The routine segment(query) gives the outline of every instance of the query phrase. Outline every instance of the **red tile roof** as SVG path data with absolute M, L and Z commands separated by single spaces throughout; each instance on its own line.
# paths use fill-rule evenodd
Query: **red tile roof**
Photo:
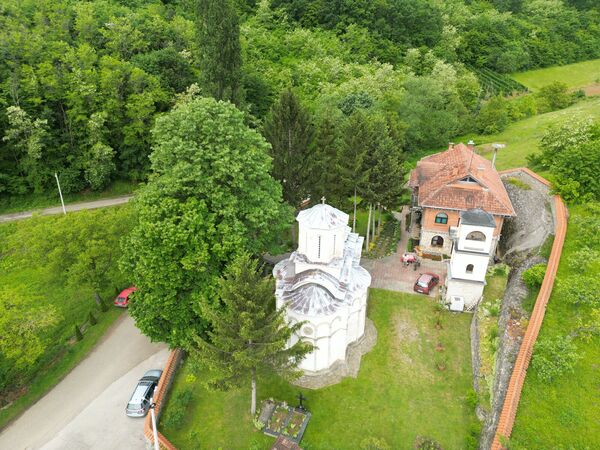
M 461 143 L 456 145 L 451 145 L 446 151 L 422 158 L 417 164 L 416 168 L 411 172 L 409 186 L 418 188 L 418 206 L 445 209 L 466 210 L 474 208 L 481 208 L 491 214 L 514 217 L 515 213 L 505 188 L 497 171 L 492 166 L 490 162 Z M 478 183 L 465 183 L 459 181 L 467 177 L 474 179 Z

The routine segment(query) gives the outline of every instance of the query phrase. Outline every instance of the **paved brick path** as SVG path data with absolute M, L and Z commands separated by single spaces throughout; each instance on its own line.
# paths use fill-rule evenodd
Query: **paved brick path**
M 379 259 L 374 260 L 363 258 L 361 261 L 361 265 L 368 270 L 372 277 L 372 282 L 371 287 L 403 292 L 413 293 L 413 286 L 420 272 L 421 273 L 430 272 L 439 275 L 441 279 L 440 284 L 443 284 L 447 273 L 446 264 L 442 262 L 420 258 L 421 266 L 415 271 L 413 265 L 405 266 L 400 259 L 401 255 L 406 251 L 408 240 L 408 232 L 405 231 L 405 218 L 408 211 L 406 205 L 400 213 L 394 213 L 394 215 L 402 224 L 402 234 L 396 252 L 389 256 Z M 437 295 L 437 287 L 432 294 Z

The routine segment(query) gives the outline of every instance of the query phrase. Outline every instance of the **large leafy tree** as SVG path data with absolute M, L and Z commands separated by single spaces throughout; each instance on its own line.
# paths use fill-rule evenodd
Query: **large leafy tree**
M 175 106 L 171 112 L 159 118 L 153 131 L 154 144 L 151 156 L 153 174 L 150 181 L 137 195 L 134 204 L 140 221 L 123 244 L 122 268 L 131 275 L 139 290 L 132 302 L 130 311 L 140 329 L 154 340 L 164 341 L 174 346 L 191 344 L 191 336 L 204 333 L 208 324 L 202 306 L 216 307 L 216 285 L 224 267 L 241 252 L 246 251 L 257 254 L 266 250 L 274 237 L 291 222 L 291 216 L 281 200 L 281 186 L 270 176 L 271 160 L 268 154 L 268 145 L 258 132 L 247 127 L 242 113 L 231 104 L 208 98 L 188 98 Z
M 288 347 L 288 343 L 303 324 L 301 322 L 290 326 L 286 323 L 285 308 L 276 309 L 274 293 L 275 287 L 273 277 L 262 277 L 256 262 L 247 254 L 242 254 L 228 266 L 223 278 L 219 280 L 219 297 L 224 306 L 219 310 L 203 307 L 204 314 L 210 320 L 212 327 L 208 333 L 209 339 L 196 338 L 195 342 L 197 347 L 192 354 L 197 366 L 209 369 L 206 380 L 209 386 L 224 390 L 236 387 L 251 386 L 251 415 L 256 414 L 256 384 L 258 376 L 275 373 L 286 378 L 293 378 L 299 375 L 297 367 L 307 353 L 312 350 L 312 345 L 300 340 Z
M 219 100 L 228 100 L 238 105 L 243 101 L 242 82 L 241 83 L 242 73 L 241 68 L 242 64 L 240 38 L 239 40 L 239 23 L 236 8 L 232 0 L 197 0 L 196 11 L 196 19 L 198 39 L 198 44 L 200 48 L 201 76 L 203 87 L 206 93 Z
M 314 136 L 314 130 L 308 110 L 302 105 L 291 89 L 286 89 L 281 95 L 280 99 L 272 108 L 271 112 L 264 125 L 264 133 L 272 148 L 273 164 L 273 176 L 282 183 L 284 199 L 296 208 L 309 192 L 307 180 L 308 176 L 309 160 L 311 153 Z

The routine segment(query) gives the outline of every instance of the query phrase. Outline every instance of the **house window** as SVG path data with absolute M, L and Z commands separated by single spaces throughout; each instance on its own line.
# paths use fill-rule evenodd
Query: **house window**
M 486 238 L 485 234 L 479 231 L 473 231 L 466 236 L 466 240 L 479 241 L 486 241 Z
M 442 247 L 444 243 L 444 239 L 441 236 L 437 235 L 438 236 L 434 236 L 431 241 L 431 246 L 436 247 Z
M 468 264 L 466 267 L 466 273 L 471 274 L 472 274 L 474 269 L 474 265 L 472 264 Z
M 318 253 L 317 258 L 320 259 L 321 257 L 321 237 L 319 234 L 318 239 Z
M 447 224 L 448 222 L 448 218 L 447 214 L 443 213 L 438 213 L 435 218 L 435 223 L 438 224 Z

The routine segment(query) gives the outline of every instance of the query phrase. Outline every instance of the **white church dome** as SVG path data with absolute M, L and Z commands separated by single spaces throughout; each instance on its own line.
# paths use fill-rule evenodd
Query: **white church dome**
M 297 221 L 305 227 L 315 229 L 329 230 L 347 226 L 349 215 L 327 204 L 318 204 L 308 209 L 299 212 L 297 216 Z

